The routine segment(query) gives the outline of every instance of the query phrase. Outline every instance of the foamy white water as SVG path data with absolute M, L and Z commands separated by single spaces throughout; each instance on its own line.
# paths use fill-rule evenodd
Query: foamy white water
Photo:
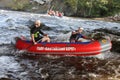
M 22 35 L 30 37 L 29 36 L 29 30 L 28 26 L 32 23 L 29 21 L 39 20 L 46 25 L 53 29 L 54 30 L 49 31 L 45 30 L 45 32 L 49 34 L 50 36 L 54 35 L 55 36 L 61 34 L 64 36 L 64 32 L 67 31 L 69 32 L 76 29 L 81 26 L 87 30 L 87 29 L 91 30 L 101 28 L 108 28 L 110 29 L 114 27 L 118 27 L 118 29 L 116 30 L 120 31 L 120 23 L 107 22 L 101 21 L 80 19 L 79 18 L 63 17 L 62 18 L 51 16 L 44 14 L 38 14 L 22 12 L 13 11 L 1 10 L 0 11 L 0 20 L 1 18 L 0 22 L 1 26 L 0 24 L 0 44 L 10 44 L 14 37 Z
M 10 57 L 4 56 L 0 56 L 0 78 L 5 77 L 7 78 L 7 74 L 5 73 L 8 73 L 9 70 L 13 70 L 11 71 L 15 72 L 19 71 L 20 67 L 21 68 L 19 64 L 16 62 L 14 58 L 9 56 Z

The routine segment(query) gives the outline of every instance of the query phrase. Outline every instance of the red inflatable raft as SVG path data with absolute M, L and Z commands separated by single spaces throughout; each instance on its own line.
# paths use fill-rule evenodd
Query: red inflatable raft
M 58 42 L 54 43 L 56 42 L 44 43 L 46 42 L 36 44 L 35 46 L 32 42 L 33 41 L 27 40 L 22 40 L 21 38 L 17 38 L 16 41 L 16 48 L 20 50 L 26 50 L 27 52 L 35 54 L 35 53 L 40 54 L 44 54 L 59 55 L 70 55 L 85 56 L 90 56 L 99 54 L 105 51 L 107 51 L 111 49 L 111 41 L 110 41 L 106 39 L 101 40 L 97 41 L 85 42 L 74 43 L 64 42 Z

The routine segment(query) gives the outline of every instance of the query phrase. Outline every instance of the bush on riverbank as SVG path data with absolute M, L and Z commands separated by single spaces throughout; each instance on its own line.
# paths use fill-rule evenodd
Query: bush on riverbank
M 14 10 L 24 10 L 27 6 L 28 8 L 29 2 L 29 0 L 13 0 L 13 3 L 10 7 Z
M 70 0 L 65 0 L 66 2 L 67 4 L 68 2 L 69 7 L 73 8 L 73 11 L 76 10 L 76 14 L 75 12 L 74 16 L 89 17 L 99 17 L 112 16 L 119 13 L 120 11 L 120 3 L 119 5 L 120 1 L 120 0 L 72 0 L 68 1 Z

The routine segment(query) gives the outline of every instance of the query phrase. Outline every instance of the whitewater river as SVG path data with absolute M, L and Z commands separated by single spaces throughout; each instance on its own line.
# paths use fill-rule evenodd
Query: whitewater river
M 114 47 L 119 44 L 120 44 L 120 23 L 110 22 L 91 20 L 75 18 L 63 17 L 62 18 L 39 14 L 28 13 L 22 12 L 12 11 L 0 10 L 0 80 L 4 79 L 9 80 L 120 80 L 120 55 L 119 51 L 120 46 L 117 46 L 117 48 Z M 113 41 L 115 37 L 116 38 L 118 42 L 117 42 L 113 45 L 114 49 L 112 47 L 112 51 L 107 52 L 97 56 L 88 57 L 62 56 L 39 55 L 31 55 L 26 53 L 22 53 L 14 48 L 14 38 L 20 36 L 25 36 L 30 39 L 29 27 L 32 23 L 32 21 L 39 20 L 47 26 L 47 27 L 43 28 L 43 31 L 49 35 L 51 39 L 58 41 L 68 41 L 68 39 L 70 35 L 70 31 L 75 30 L 79 27 L 82 26 L 85 30 L 87 32 L 91 32 L 96 29 L 102 30 L 103 29 L 107 30 L 110 35 L 112 35 L 112 39 Z

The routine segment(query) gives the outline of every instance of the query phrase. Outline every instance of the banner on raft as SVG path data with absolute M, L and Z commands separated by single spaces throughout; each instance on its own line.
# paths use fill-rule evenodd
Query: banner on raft
M 40 50 L 45 51 L 76 51 L 76 48 L 74 47 L 37 47 L 37 50 L 39 50 L 42 51 Z

